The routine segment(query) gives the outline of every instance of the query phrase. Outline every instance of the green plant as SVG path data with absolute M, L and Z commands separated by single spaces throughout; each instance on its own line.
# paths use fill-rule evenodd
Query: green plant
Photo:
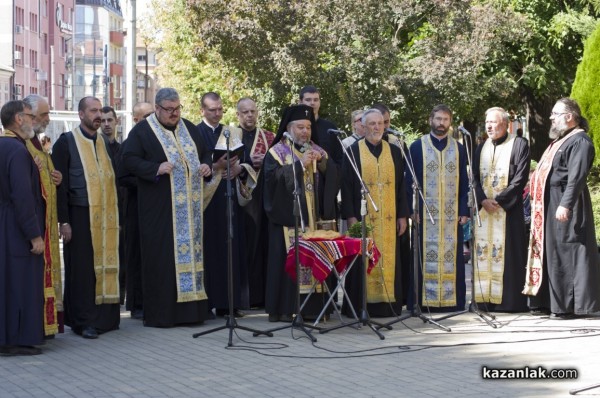
M 357 238 L 361 238 L 362 236 L 362 222 L 357 222 L 350 227 L 347 232 L 347 236 Z M 368 237 L 369 235 L 373 229 L 372 225 L 367 224 L 366 227 L 366 233 Z

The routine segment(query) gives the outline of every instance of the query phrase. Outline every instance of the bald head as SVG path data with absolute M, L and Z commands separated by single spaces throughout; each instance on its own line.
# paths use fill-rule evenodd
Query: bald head
M 134 105 L 133 110 L 133 120 L 135 124 L 146 118 L 149 114 L 153 113 L 154 109 L 153 105 L 151 103 L 147 102 L 139 102 Z

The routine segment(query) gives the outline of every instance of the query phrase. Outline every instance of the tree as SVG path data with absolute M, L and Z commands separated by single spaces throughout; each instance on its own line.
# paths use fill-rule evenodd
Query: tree
M 572 88 L 571 97 L 578 101 L 582 111 L 583 116 L 587 118 L 590 125 L 590 129 L 589 133 L 593 140 L 596 150 L 596 154 L 600 153 L 600 103 L 597 98 L 600 98 L 600 26 L 598 26 L 586 41 L 582 60 L 577 69 L 575 81 Z M 596 164 L 600 163 L 598 155 L 596 158 Z
M 500 105 L 528 115 L 534 158 L 546 148 L 549 111 L 555 100 L 568 94 L 583 47 L 583 42 L 596 22 L 598 0 L 553 1 L 537 0 L 392 0 L 384 2 L 373 0 L 228 0 L 187 0 L 187 9 L 179 10 L 185 21 L 177 25 L 183 41 L 193 37 L 193 47 L 182 58 L 192 54 L 198 64 L 207 67 L 207 55 L 218 61 L 220 72 L 208 71 L 223 81 L 234 76 L 235 85 L 223 84 L 234 88 L 231 92 L 246 90 L 258 100 L 267 124 L 276 125 L 282 107 L 294 101 L 301 86 L 313 84 L 320 88 L 323 100 L 321 113 L 343 127 L 349 127 L 349 111 L 380 101 L 391 105 L 394 124 L 411 126 L 413 130 L 426 131 L 429 111 L 436 103 L 445 102 L 453 108 L 458 120 L 474 122 L 481 119 L 486 107 Z M 172 6 L 168 4 L 164 9 L 168 13 Z

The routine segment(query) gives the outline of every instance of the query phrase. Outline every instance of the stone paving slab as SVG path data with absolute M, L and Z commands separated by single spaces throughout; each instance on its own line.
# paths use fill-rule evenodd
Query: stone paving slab
M 567 397 L 572 389 L 600 383 L 600 317 L 569 320 L 557 320 L 526 314 L 498 314 L 501 327 L 493 329 L 471 312 L 439 322 L 453 330 L 447 333 L 414 317 L 394 325 L 393 330 L 383 332 L 386 340 L 381 340 L 368 328 L 344 328 L 325 334 L 315 334 L 318 340 L 314 345 L 300 331 L 288 329 L 276 332 L 274 337 L 254 337 L 246 331 L 235 330 L 232 348 L 227 348 L 229 332 L 225 330 L 194 339 L 191 334 L 226 324 L 223 318 L 207 322 L 203 325 L 162 329 L 146 328 L 123 311 L 120 330 L 101 335 L 98 340 L 86 340 L 69 331 L 44 345 L 44 355 L 29 357 L 0 357 L 0 397 L 251 397 Z M 484 380 L 481 373 L 484 365 L 490 368 L 574 368 L 579 372 L 576 380 Z M 268 323 L 266 315 L 255 311 L 238 320 L 237 324 L 263 330 L 280 324 Z M 599 388 L 579 393 L 578 396 L 600 396 Z M 328 321 L 327 326 L 336 325 L 337 321 Z

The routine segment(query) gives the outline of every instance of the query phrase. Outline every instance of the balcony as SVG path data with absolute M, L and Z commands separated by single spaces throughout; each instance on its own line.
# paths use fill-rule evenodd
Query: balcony
M 110 63 L 110 76 L 123 76 L 123 65 L 114 63 Z
M 110 31 L 110 43 L 118 47 L 123 47 L 124 45 L 124 35 L 122 31 Z

